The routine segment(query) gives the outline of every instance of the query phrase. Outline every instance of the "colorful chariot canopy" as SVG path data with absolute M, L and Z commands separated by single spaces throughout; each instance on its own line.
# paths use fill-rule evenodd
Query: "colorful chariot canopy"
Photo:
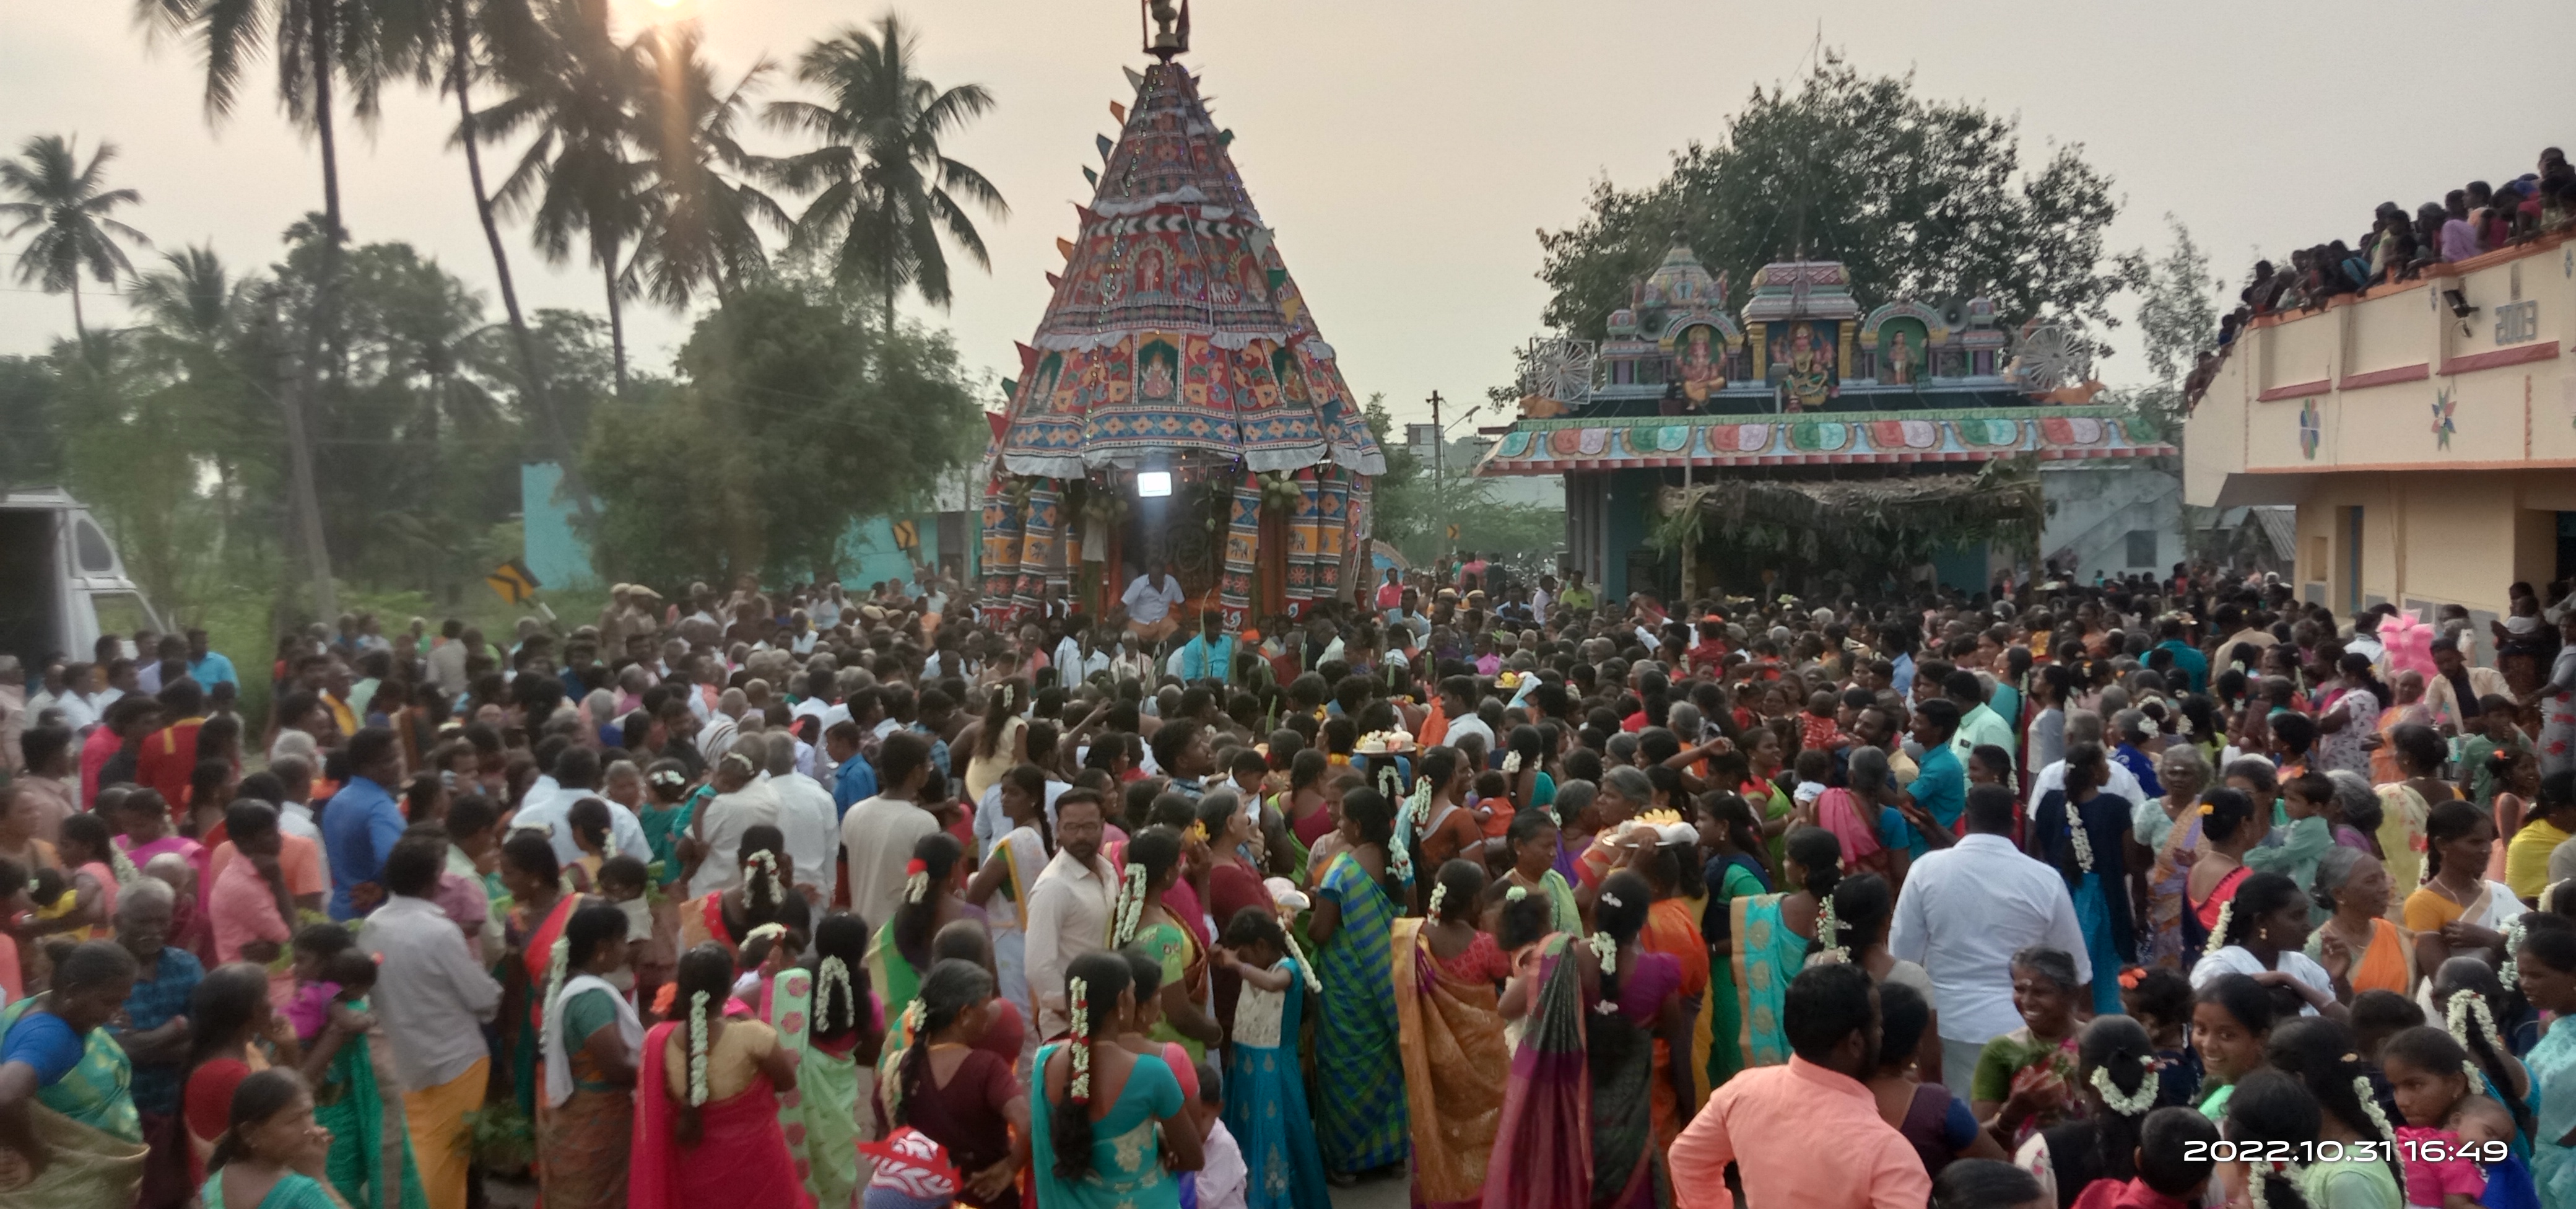
M 1010 474 L 1076 480 L 1095 470 L 1196 464 L 1210 470 L 1291 471 L 1330 465 L 1361 475 L 1383 474 L 1386 462 L 1227 151 L 1230 135 L 1215 125 L 1188 70 L 1166 60 L 1145 68 L 1090 205 L 1078 207 L 1079 231 L 1065 246 L 1068 260 L 1032 341 L 1023 347 L 999 445 L 1001 467 Z

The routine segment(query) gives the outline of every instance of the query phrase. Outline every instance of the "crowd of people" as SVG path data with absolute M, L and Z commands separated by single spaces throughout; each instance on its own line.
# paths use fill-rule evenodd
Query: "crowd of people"
M 389 636 L 365 616 L 280 640 L 265 718 L 242 714 L 235 666 L 194 634 L 107 639 L 91 660 L 0 669 L 17 766 L 0 797 L 0 1202 L 47 1206 L 466 1209 L 491 1175 L 529 1168 L 549 1209 L 636 1205 L 1323 1208 L 1338 1185 L 1393 1174 L 1426 1206 L 2269 1207 L 2576 1206 L 2576 893 L 2576 604 L 2516 584 L 2510 616 L 2481 635 L 2465 615 L 2330 614 L 2273 583 L 2178 567 L 2171 578 L 1872 600 L 1603 598 L 1574 575 L 1524 585 L 1473 555 L 1237 632 L 1160 566 L 1111 593 L 1107 612 L 986 599 L 947 583 L 617 590 L 597 622 L 564 633 L 530 619 L 504 644 L 456 621 Z
M 2501 188 L 2479 179 L 2409 212 L 2393 200 L 2379 204 L 2369 229 L 2355 242 L 2337 240 L 2294 251 L 2287 266 L 2258 260 L 2236 309 L 2222 318 L 2217 347 L 2224 349 L 2253 317 L 2322 308 L 2338 296 L 2363 294 L 2374 286 L 2416 279 L 2432 264 L 2461 261 L 2576 225 L 2576 174 L 2560 147 L 2541 151 L 2535 170 L 2509 179 Z

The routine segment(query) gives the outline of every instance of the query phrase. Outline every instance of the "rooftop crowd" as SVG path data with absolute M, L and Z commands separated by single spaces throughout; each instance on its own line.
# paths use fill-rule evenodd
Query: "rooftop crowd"
M 1233 634 L 1161 568 L 1135 578 L 1097 618 L 1056 601 L 977 601 L 953 582 L 617 589 L 597 621 L 562 633 L 529 618 L 501 642 L 455 620 L 387 636 L 369 616 L 283 637 L 266 667 L 239 668 L 198 634 L 111 636 L 90 657 L 0 669 L 10 779 L 0 795 L 0 1203 L 465 1209 L 493 1176 L 529 1166 L 549 1209 L 635 1205 L 1322 1208 L 1341 1184 L 1392 1173 L 1428 1206 L 2332 1207 L 2576 1205 L 2576 894 L 2576 606 L 2519 584 L 2505 620 L 2328 613 L 2275 584 L 2177 567 L 2172 578 L 1865 599 L 1611 599 L 1570 572 L 1520 583 L 1501 559 L 1472 556 Z M 241 671 L 270 678 L 268 717 L 240 712 Z

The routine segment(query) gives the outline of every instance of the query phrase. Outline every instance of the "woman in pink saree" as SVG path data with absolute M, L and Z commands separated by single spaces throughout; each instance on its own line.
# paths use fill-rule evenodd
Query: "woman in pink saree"
M 709 1204 L 814 1208 L 814 1201 L 798 1177 L 779 1118 L 779 1096 L 795 1089 L 795 1060 L 767 1023 L 726 1013 L 735 974 L 732 956 L 718 944 L 702 944 L 683 955 L 678 963 L 674 1020 L 654 1026 L 645 1041 L 638 1090 L 629 1203 L 632 1209 L 698 1209 Z

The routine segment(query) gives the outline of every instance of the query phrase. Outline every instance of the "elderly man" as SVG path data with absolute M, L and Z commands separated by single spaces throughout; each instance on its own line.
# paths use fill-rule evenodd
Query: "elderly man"
M 141 1206 L 150 1209 L 186 1204 L 189 1196 L 186 1136 L 180 1122 L 184 1070 L 191 1039 L 189 1011 L 191 995 L 205 973 L 199 960 L 187 951 L 167 945 L 174 918 L 175 894 L 165 882 L 144 877 L 124 887 L 113 919 L 117 943 L 137 960 L 138 974 L 125 1004 L 125 1020 L 111 1026 L 111 1033 L 133 1064 L 131 1092 L 152 1156 L 147 1162 Z
M 393 1065 L 404 1091 L 404 1112 L 428 1209 L 463 1209 L 467 1196 L 466 1114 L 482 1105 L 490 1063 L 481 1027 L 496 1016 L 502 992 L 461 938 L 458 927 L 433 900 L 446 859 L 445 845 L 433 839 L 405 839 L 385 859 L 381 875 L 390 899 L 368 917 L 360 942 L 379 962 L 379 979 L 374 1001 L 392 1048 Z
M 797 770 L 799 742 L 792 733 L 783 731 L 767 734 L 767 785 L 776 800 L 776 824 L 780 829 L 801 891 L 819 910 L 833 900 L 839 851 L 839 818 L 832 792 L 811 777 Z

